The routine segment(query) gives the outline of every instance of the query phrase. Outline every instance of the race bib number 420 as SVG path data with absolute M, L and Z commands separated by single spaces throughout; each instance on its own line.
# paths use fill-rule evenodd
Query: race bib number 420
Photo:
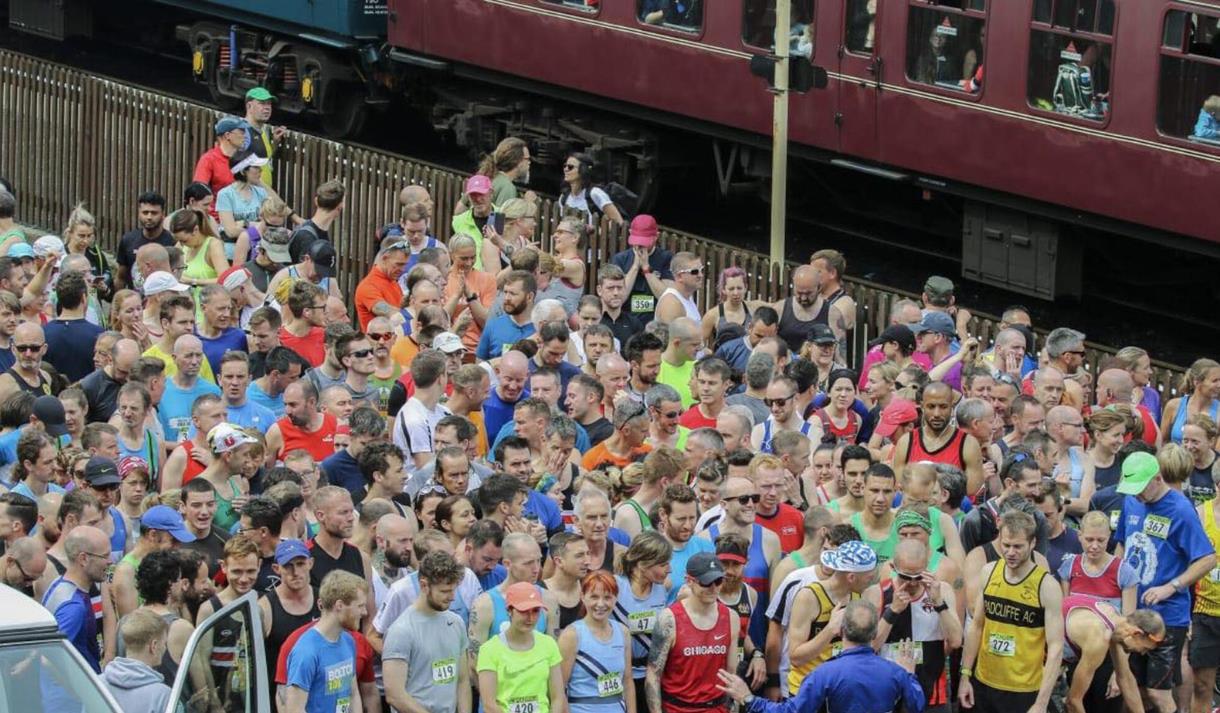
M 988 650 L 992 655 L 1006 657 L 1014 657 L 1016 650 L 1015 637 L 1008 635 L 993 633 L 988 637 Z
M 526 698 L 510 699 L 508 702 L 508 713 L 538 713 L 539 709 L 538 701 L 535 697 Z

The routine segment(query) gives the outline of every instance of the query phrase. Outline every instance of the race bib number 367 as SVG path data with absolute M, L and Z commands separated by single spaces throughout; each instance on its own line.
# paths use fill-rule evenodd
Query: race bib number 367
M 1150 537 L 1155 537 L 1163 540 L 1167 539 L 1170 528 L 1170 522 L 1168 518 L 1162 516 L 1148 515 L 1145 520 L 1143 529 L 1144 533 Z

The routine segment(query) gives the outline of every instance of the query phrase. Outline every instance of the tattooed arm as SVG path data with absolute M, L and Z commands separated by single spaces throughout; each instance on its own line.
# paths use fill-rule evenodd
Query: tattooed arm
M 491 619 L 491 604 L 489 594 L 483 593 L 477 598 L 469 613 L 468 630 L 468 653 L 467 662 L 469 679 L 477 690 L 480 686 L 480 677 L 477 671 L 477 663 L 479 648 L 489 638 L 489 631 Z
M 661 675 L 666 667 L 669 653 L 675 639 L 676 624 L 672 611 L 666 608 L 659 613 L 652 635 L 645 676 L 645 690 L 648 713 L 662 713 L 661 686 Z

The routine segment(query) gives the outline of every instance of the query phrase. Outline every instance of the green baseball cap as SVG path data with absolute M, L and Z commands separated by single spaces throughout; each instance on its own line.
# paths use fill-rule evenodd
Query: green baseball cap
M 1128 495 L 1139 495 L 1147 486 L 1159 473 L 1159 465 L 1155 456 L 1144 452 L 1135 452 L 1127 457 L 1123 462 L 1120 481 L 1117 487 L 1117 493 Z
M 246 93 L 245 98 L 248 102 L 250 100 L 265 101 L 275 101 L 276 97 L 269 92 L 265 87 L 256 87 L 251 89 Z

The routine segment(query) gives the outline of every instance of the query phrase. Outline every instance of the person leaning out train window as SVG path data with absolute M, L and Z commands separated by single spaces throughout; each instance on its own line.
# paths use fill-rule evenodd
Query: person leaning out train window
M 690 29 L 699 29 L 702 25 L 702 0 L 640 0 L 638 16 L 641 22 L 656 25 L 664 24 L 677 26 Z
M 591 156 L 581 153 L 573 153 L 568 156 L 563 165 L 563 179 L 564 185 L 560 193 L 560 202 L 565 214 L 570 211 L 581 213 L 590 226 L 596 226 L 603 214 L 617 225 L 621 225 L 624 221 L 620 210 L 613 202 L 609 194 L 591 181 L 595 161 Z
M 1193 136 L 1201 139 L 1220 140 L 1220 95 L 1212 95 L 1205 100 L 1201 109 L 1194 129 Z

